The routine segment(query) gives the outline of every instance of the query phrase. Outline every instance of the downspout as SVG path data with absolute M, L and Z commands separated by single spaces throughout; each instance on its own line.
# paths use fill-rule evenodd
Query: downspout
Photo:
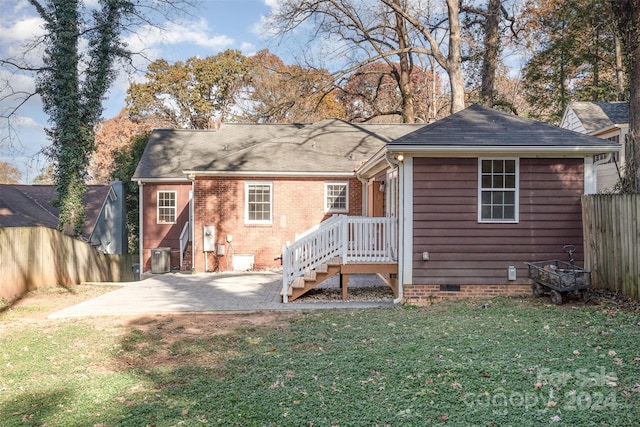
M 400 267 L 402 265 L 401 261 L 405 256 L 403 248 L 404 228 L 405 228 L 404 219 L 404 191 L 400 191 L 402 187 L 403 179 L 403 175 L 400 166 L 402 163 L 392 156 L 388 150 L 385 154 L 385 159 L 392 169 L 399 169 L 398 178 L 398 203 L 399 207 L 398 218 L 398 278 L 397 276 L 398 284 L 398 297 L 392 301 L 395 304 L 401 304 L 403 298 L 404 269 Z
M 194 198 L 195 200 L 195 175 L 188 175 L 188 177 L 191 181 L 191 186 L 192 186 L 190 199 L 189 202 L 189 215 L 190 225 L 191 249 L 191 264 L 192 268 L 191 271 L 193 274 L 196 270 L 195 269 L 195 214 Z M 207 270 L 205 266 L 205 272 Z M 204 260 L 207 261 L 207 259 Z
M 139 207 L 138 205 L 139 213 L 139 259 L 140 271 L 143 272 L 144 266 L 143 262 L 144 256 L 143 248 L 144 246 L 144 238 L 143 205 L 144 207 L 143 198 L 143 192 L 144 184 L 142 181 L 138 181 L 139 193 Z

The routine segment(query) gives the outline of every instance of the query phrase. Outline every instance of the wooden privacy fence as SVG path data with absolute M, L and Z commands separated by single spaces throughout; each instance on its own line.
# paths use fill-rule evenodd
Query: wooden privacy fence
M 43 227 L 0 228 L 0 298 L 11 301 L 34 289 L 61 285 L 65 286 L 88 282 L 116 282 L 133 280 L 131 257 L 127 255 L 106 255 L 96 250 L 88 243 L 71 238 L 55 230 Z
M 621 195 L 612 194 L 610 195 L 587 195 L 582 197 L 582 205 L 585 248 L 585 268 L 592 270 L 592 279 L 594 287 L 605 288 L 619 292 L 630 298 L 640 301 L 640 194 Z

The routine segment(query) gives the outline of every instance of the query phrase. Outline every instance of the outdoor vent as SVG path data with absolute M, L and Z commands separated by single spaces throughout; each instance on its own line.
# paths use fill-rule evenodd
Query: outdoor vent
M 170 271 L 171 248 L 167 247 L 161 247 L 152 249 L 151 266 L 151 273 L 155 274 L 166 273 Z
M 440 285 L 440 291 L 456 292 L 460 292 L 460 285 Z

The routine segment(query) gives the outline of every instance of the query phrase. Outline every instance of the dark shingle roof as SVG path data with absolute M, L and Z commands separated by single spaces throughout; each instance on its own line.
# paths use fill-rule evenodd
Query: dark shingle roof
M 59 209 L 52 204 L 57 198 L 55 187 L 51 185 L 0 185 L 0 228 L 9 227 L 23 227 L 42 226 L 50 228 L 56 228 L 58 224 Z M 85 197 L 85 211 L 87 219 L 82 233 L 85 238 L 89 238 L 95 226 L 105 200 L 110 190 L 110 185 L 89 185 Z
M 602 129 L 609 128 L 617 124 L 626 124 L 629 120 L 629 104 L 626 102 L 571 102 L 570 106 L 588 133 Z
M 545 123 L 509 114 L 478 105 L 473 105 L 467 108 L 434 123 L 425 126 L 390 143 L 389 147 L 427 147 L 431 146 L 464 148 L 499 147 L 511 148 L 520 147 L 524 148 L 529 147 L 534 151 L 545 148 L 560 148 L 564 147 L 568 149 L 579 146 L 606 147 L 607 141 L 564 129 Z
M 223 124 L 220 129 L 212 130 L 154 130 L 151 134 L 146 148 L 134 174 L 132 179 L 186 179 L 182 170 L 192 168 L 196 165 L 215 161 L 239 150 L 279 136 L 285 135 L 300 129 L 304 125 L 288 125 Z
M 352 173 L 357 164 L 369 158 L 395 136 L 408 132 L 417 127 L 409 125 L 364 125 L 353 124 L 337 119 L 328 119 L 315 124 L 308 125 L 301 129 L 285 136 L 275 138 L 239 151 L 229 156 L 195 166 L 193 170 L 200 171 L 232 171 L 274 173 L 318 173 Z
M 315 124 L 301 125 L 223 124 L 220 129 L 208 131 L 180 130 L 157 130 L 153 132 L 134 176 L 137 180 L 170 179 L 186 179 L 184 172 L 203 173 L 250 173 L 254 172 L 280 174 L 352 173 L 356 165 L 371 156 L 389 141 L 422 126 L 398 124 L 353 124 L 337 119 L 328 119 Z

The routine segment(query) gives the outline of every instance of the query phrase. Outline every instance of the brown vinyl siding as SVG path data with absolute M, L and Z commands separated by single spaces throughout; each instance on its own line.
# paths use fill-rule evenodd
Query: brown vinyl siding
M 515 283 L 507 281 L 507 267 L 513 265 L 518 270 L 518 283 L 528 283 L 525 261 L 531 261 L 567 257 L 562 251 L 563 244 L 572 243 L 578 247 L 576 259 L 582 258 L 582 230 L 580 196 L 583 192 L 583 159 L 520 159 L 519 193 L 519 223 L 478 223 L 478 158 L 414 158 L 414 222 L 413 284 L 475 285 Z M 422 254 L 425 250 L 431 256 L 429 261 L 422 261 Z

